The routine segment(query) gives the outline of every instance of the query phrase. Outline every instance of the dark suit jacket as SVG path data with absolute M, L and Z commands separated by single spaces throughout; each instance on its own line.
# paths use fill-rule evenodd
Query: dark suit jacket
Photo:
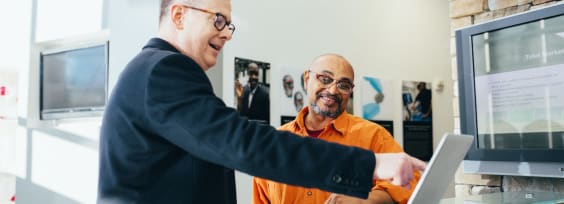
M 367 197 L 372 185 L 372 176 L 375 163 L 373 153 L 366 150 L 329 143 L 320 140 L 299 137 L 286 132 L 278 132 L 272 127 L 249 121 L 239 115 L 237 111 L 226 106 L 221 99 L 215 96 L 210 82 L 203 70 L 190 58 L 180 53 L 166 41 L 154 37 L 126 67 L 121 74 L 111 96 L 103 119 L 100 142 L 100 161 L 98 203 L 219 203 L 236 203 L 234 169 L 256 176 L 290 184 L 321 189 L 354 196 Z
M 245 86 L 240 106 L 241 107 L 240 111 L 241 115 L 245 116 L 253 120 L 259 120 L 263 121 L 267 124 L 270 124 L 270 106 L 269 93 L 265 86 L 264 87 L 259 84 L 253 96 L 250 107 L 250 109 L 248 105 L 249 95 L 251 91 L 250 86 Z
M 419 101 L 421 106 L 421 110 L 422 114 L 426 114 L 430 111 L 431 103 L 431 90 L 424 88 L 426 89 L 421 90 L 416 97 L 415 101 Z M 429 117 L 431 116 L 429 113 Z

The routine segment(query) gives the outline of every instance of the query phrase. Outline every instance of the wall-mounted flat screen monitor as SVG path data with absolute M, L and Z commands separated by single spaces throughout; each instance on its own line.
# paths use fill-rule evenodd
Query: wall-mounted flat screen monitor
M 40 56 L 40 119 L 45 120 L 84 117 L 96 117 L 102 115 L 106 104 L 107 98 L 108 60 L 108 41 L 102 41 L 104 42 L 79 44 L 71 46 L 63 45 L 59 48 L 55 48 L 41 51 Z
M 467 155 L 464 167 L 465 172 L 474 173 L 528 176 L 555 177 L 564 178 L 564 4 L 557 5 L 461 29 L 456 32 L 459 84 L 461 133 L 475 135 L 474 144 Z

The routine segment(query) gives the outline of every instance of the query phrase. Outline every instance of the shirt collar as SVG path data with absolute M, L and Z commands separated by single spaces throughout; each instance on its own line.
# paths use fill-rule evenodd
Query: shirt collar
M 143 48 L 143 49 L 148 48 L 156 48 L 166 50 L 168 51 L 180 53 L 172 44 L 165 40 L 160 38 L 153 38 L 149 40 L 149 41 Z
M 335 119 L 330 122 L 329 126 L 334 130 L 340 134 L 343 137 L 349 125 L 349 115 L 346 111 L 341 114 Z M 309 106 L 306 106 L 299 112 L 295 119 L 294 128 L 299 132 L 303 132 L 307 134 L 307 132 L 305 126 L 305 117 L 309 112 Z
M 259 87 L 260 84 L 257 84 L 257 85 L 253 90 L 249 84 L 250 94 L 253 94 L 254 95 L 256 91 Z

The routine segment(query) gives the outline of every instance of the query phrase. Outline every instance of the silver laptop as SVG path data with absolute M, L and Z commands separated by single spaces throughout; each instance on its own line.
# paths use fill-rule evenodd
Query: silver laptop
M 473 141 L 474 137 L 469 135 L 453 134 L 446 133 L 443 137 L 440 142 L 427 166 L 412 195 L 407 204 L 435 203 L 439 203 L 442 198 L 444 193 L 452 180 L 456 171 L 467 152 Z

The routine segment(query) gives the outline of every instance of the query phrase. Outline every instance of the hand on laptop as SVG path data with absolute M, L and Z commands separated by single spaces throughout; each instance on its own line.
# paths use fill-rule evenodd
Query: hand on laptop
M 375 154 L 376 160 L 376 164 L 373 176 L 374 179 L 385 180 L 389 180 L 392 184 L 408 188 L 411 181 L 413 177 L 413 169 L 416 169 L 422 171 L 426 168 L 426 163 L 408 155 L 409 154 L 403 153 L 383 153 L 379 154 Z

